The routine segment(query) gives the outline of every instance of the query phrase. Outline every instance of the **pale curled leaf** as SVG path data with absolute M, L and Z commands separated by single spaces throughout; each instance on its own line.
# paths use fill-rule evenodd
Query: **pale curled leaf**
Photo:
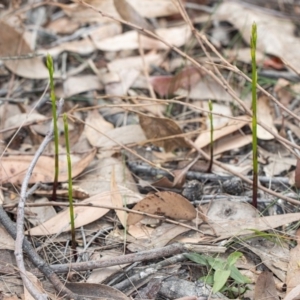
M 0 174 L 0 183 L 9 182 L 15 184 L 21 184 L 24 178 L 26 172 L 33 158 L 33 157 L 28 155 L 16 156 L 1 157 Z M 53 182 L 54 176 L 54 158 L 47 156 L 41 156 L 38 160 L 30 178 L 29 183 L 44 182 Z M 82 156 L 79 161 L 79 157 L 73 156 L 72 162 L 77 158 L 77 162 L 72 163 L 72 177 L 79 175 L 90 163 L 93 159 L 95 155 L 96 151 L 94 150 L 83 156 Z M 58 181 L 61 182 L 68 180 L 67 163 L 60 161 L 60 171 Z
M 89 111 L 87 117 L 85 121 L 85 125 L 84 132 L 89 142 L 92 146 L 97 146 L 98 142 L 103 136 L 101 132 L 105 133 L 109 131 L 114 129 L 114 125 L 108 122 L 107 122 L 97 110 L 92 110 L 94 111 Z
M 294 248 L 290 250 L 290 258 L 287 271 L 286 283 L 287 287 L 287 294 L 299 284 L 299 280 L 300 272 L 299 266 L 300 246 L 300 230 L 298 229 L 296 233 L 297 241 L 297 246 Z
M 231 220 L 213 220 L 209 223 L 215 230 L 218 236 L 217 240 L 221 240 L 225 239 L 229 237 L 244 235 L 248 234 L 252 234 L 254 229 L 257 230 L 262 231 L 283 226 L 284 224 L 299 221 L 300 217 L 300 213 L 290 213 L 290 214 L 270 216 L 259 218 L 251 218 L 247 220 L 243 219 Z
M 300 296 L 300 284 L 299 284 L 288 293 L 283 300 L 298 300 Z
M 23 35 L 18 32 L 12 27 L 4 22 L 0 22 L 0 57 L 10 57 L 14 56 L 27 55 L 33 52 L 25 40 Z M 43 62 L 42 58 L 36 56 L 30 59 L 6 60 L 4 62 L 5 66 L 12 72 L 17 75 L 21 77 L 29 78 L 34 79 L 43 79 L 48 78 L 48 71 L 46 67 Z
M 127 246 L 127 249 L 134 252 L 148 250 L 162 247 L 166 245 L 175 238 L 180 235 L 191 230 L 188 228 L 168 223 L 163 223 L 154 229 L 154 230 L 145 225 L 139 226 L 142 224 L 138 223 L 139 224 L 128 226 L 128 232 L 131 236 L 135 237 L 135 240 Z
M 276 134 L 279 133 L 274 125 L 274 123 L 272 111 L 273 110 L 271 106 L 270 105 L 270 101 L 267 96 L 263 95 L 257 100 L 257 117 L 258 121 L 266 126 L 273 132 Z M 257 136 L 259 139 L 268 140 L 274 139 L 274 135 L 269 132 L 265 129 L 259 125 L 257 127 Z
M 127 204 L 134 204 L 143 198 L 139 193 L 136 183 L 131 174 L 129 170 L 124 164 L 122 160 L 111 157 L 107 157 L 104 159 L 98 160 L 94 160 L 94 161 L 89 172 L 87 172 L 79 178 L 81 188 L 89 192 L 90 195 L 93 196 L 100 193 L 111 190 L 110 183 L 111 181 L 112 171 L 114 168 L 115 174 L 115 180 L 118 185 L 118 188 L 120 192 L 126 199 Z
M 91 197 L 82 201 L 81 204 L 87 204 L 87 206 L 80 206 L 74 207 L 75 223 L 75 228 L 88 224 L 100 218 L 107 213 L 110 209 L 88 206 L 89 204 L 96 205 L 111 205 L 111 197 L 110 192 L 103 192 L 99 194 Z M 54 234 L 71 230 L 70 223 L 70 216 L 69 209 L 67 208 L 56 215 L 52 218 L 40 225 L 29 230 L 31 235 L 45 235 Z
M 229 119 L 227 123 L 222 125 L 222 126 L 214 128 L 213 141 L 215 141 L 232 133 L 239 130 L 240 129 L 245 126 L 250 124 L 251 120 L 248 116 L 240 116 L 234 119 Z M 201 133 L 196 140 L 195 143 L 197 147 L 202 148 L 210 144 L 210 130 Z
M 93 269 L 90 274 L 86 281 L 86 283 L 98 283 L 98 284 L 103 282 L 108 278 L 109 278 L 116 273 L 120 272 L 120 268 L 121 269 L 127 266 L 129 264 L 121 264 L 123 265 L 109 266 L 111 267 Z M 110 249 L 105 251 L 101 251 L 101 259 L 98 254 L 99 253 L 95 252 L 91 255 L 90 260 L 101 260 L 112 259 L 119 256 L 124 254 L 125 253 L 120 250 L 122 249 Z M 124 238 L 125 234 L 126 233 L 121 233 Z M 116 230 L 118 230 L 117 227 Z
M 129 4 L 136 9 L 139 14 L 144 17 L 151 18 L 173 15 L 179 12 L 177 7 L 172 0 L 128 0 Z M 100 22 L 100 23 L 109 21 L 107 18 L 103 17 L 97 12 L 78 4 L 79 5 L 65 5 L 63 8 L 67 14 L 77 18 L 81 23 L 92 22 Z M 115 17 L 119 17 L 114 5 L 113 1 L 109 0 L 92 0 L 88 1 L 84 1 L 92 5 L 97 9 L 110 14 Z M 73 2 L 78 2 L 77 0 L 73 0 Z
M 148 36 L 141 35 L 136 31 L 129 31 L 122 34 L 107 38 L 103 40 L 96 42 L 97 49 L 104 51 L 110 51 L 133 50 L 138 49 L 140 45 L 144 49 L 152 50 L 159 49 L 167 49 L 171 48 L 157 39 L 151 38 Z M 180 26 L 172 28 L 161 28 L 156 30 L 157 35 L 163 37 L 161 38 L 170 44 L 179 47 L 185 45 L 191 36 L 191 32 L 187 26 L 183 25 L 184 26 Z
M 42 121 L 47 119 L 44 115 L 37 113 L 34 112 L 29 114 L 25 113 L 21 113 L 8 117 L 5 119 L 4 128 L 15 128 L 15 130 L 4 132 L 3 137 L 4 139 L 8 139 L 10 137 L 14 134 L 18 127 L 22 127 L 24 124 L 28 122 L 28 123 L 33 122 L 31 123 Z M 47 130 L 46 133 L 48 132 L 49 128 L 49 124 L 46 123 L 46 127 L 43 123 L 39 123 L 39 124 L 30 126 L 32 129 L 40 134 L 45 134 L 45 129 Z
M 158 192 L 157 193 L 148 195 L 133 207 L 133 210 L 135 210 L 147 213 L 154 214 L 167 217 L 172 219 L 181 220 L 193 220 L 196 216 L 196 211 L 192 204 L 185 198 L 179 194 L 172 192 L 168 192 Z M 129 213 L 127 221 L 127 225 L 133 225 L 140 221 L 144 217 L 141 215 L 133 213 Z
M 113 147 L 117 146 L 124 145 L 132 143 L 139 143 L 146 140 L 146 138 L 140 125 L 136 124 L 115 128 L 105 132 L 99 130 L 95 131 L 94 126 L 89 131 L 91 135 L 89 135 L 90 142 L 93 142 L 93 146 L 98 147 L 102 149 L 107 149 L 112 150 Z M 97 140 L 95 138 L 91 138 L 92 134 L 93 134 L 99 137 Z
M 257 44 L 257 50 L 261 52 L 276 56 L 286 61 L 299 72 L 300 70 L 300 63 L 298 50 L 300 46 L 300 40 L 294 35 L 295 29 L 295 25 L 291 20 L 287 20 L 284 22 L 276 16 L 271 14 L 267 14 L 262 10 L 252 9 L 248 6 L 244 5 L 241 1 L 228 1 L 221 3 L 212 18 L 218 19 L 220 21 L 229 21 L 236 28 L 237 28 L 245 41 L 250 41 L 252 23 L 256 21 L 257 27 L 257 33 L 258 37 Z
M 43 286 L 41 282 L 36 276 L 31 273 L 27 271 L 26 274 L 27 278 L 28 277 L 32 284 L 34 284 L 34 285 L 38 292 L 40 292 L 42 295 L 45 292 Z M 27 289 L 24 283 L 24 299 L 27 300 L 33 300 L 35 299 L 30 293 Z
M 118 208 L 123 208 L 123 198 L 119 190 L 118 186 L 116 182 L 114 168 L 112 169 L 111 182 L 111 201 L 114 206 Z M 124 228 L 126 228 L 127 213 L 125 211 L 117 210 L 116 209 L 116 213 L 120 221 Z
M 141 16 L 130 3 L 125 0 L 113 0 L 116 9 L 119 14 L 123 19 L 124 20 L 136 25 L 137 25 L 142 28 L 148 30 L 153 31 L 154 29 L 152 25 L 146 21 L 146 19 Z

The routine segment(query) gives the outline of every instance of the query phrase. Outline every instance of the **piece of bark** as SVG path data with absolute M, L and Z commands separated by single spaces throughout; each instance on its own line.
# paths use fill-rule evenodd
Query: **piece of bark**
M 229 299 L 223 295 L 219 292 L 215 294 L 212 293 L 212 289 L 210 286 L 199 280 L 195 283 L 175 277 L 170 277 L 170 278 L 162 282 L 162 286 L 159 292 L 159 294 L 167 298 L 175 299 L 187 296 L 192 296 L 203 297 L 211 299 L 222 299 L 224 300 Z

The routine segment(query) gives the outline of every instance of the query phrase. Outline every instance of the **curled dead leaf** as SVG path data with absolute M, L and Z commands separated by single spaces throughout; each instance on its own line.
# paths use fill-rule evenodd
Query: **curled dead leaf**
M 166 97 L 173 95 L 179 88 L 183 88 L 187 90 L 188 90 L 198 82 L 201 78 L 201 74 L 199 70 L 193 67 L 187 67 L 180 71 L 177 75 L 173 76 L 154 76 L 150 78 L 150 81 L 153 86 L 154 90 L 161 96 L 168 96 Z
M 196 216 L 196 210 L 190 202 L 185 198 L 179 194 L 172 192 L 166 191 L 148 195 L 133 207 L 133 210 L 141 211 L 142 212 L 164 216 L 172 219 L 183 220 L 193 220 Z M 140 221 L 144 217 L 132 212 L 128 214 L 127 225 L 133 225 Z
M 21 34 L 8 24 L 1 22 L 0 25 L 0 56 L 2 57 L 23 56 L 30 55 L 33 51 L 25 40 L 23 35 Z M 36 56 L 29 59 L 7 60 L 4 63 L 7 68 L 12 72 L 17 75 L 22 77 L 34 79 L 43 79 L 48 78 L 48 71 L 41 57 Z
M 257 101 L 257 117 L 260 122 L 267 126 L 270 130 L 276 134 L 278 133 L 278 132 L 274 124 L 273 109 L 271 105 L 271 102 L 267 96 L 263 95 L 263 96 L 259 97 Z M 259 125 L 257 127 L 257 137 L 260 139 L 265 140 L 269 140 L 274 139 L 274 135 L 269 132 Z
M 189 146 L 183 137 L 173 137 L 183 133 L 181 129 L 173 120 L 165 118 L 153 117 L 148 116 L 144 115 L 139 115 L 139 121 L 141 126 L 145 134 L 148 139 L 154 139 L 167 138 L 165 139 L 152 142 L 159 147 L 163 147 L 165 150 L 167 152 L 175 150 L 176 148 L 189 147 Z
M 73 292 L 79 295 L 81 299 L 97 299 L 102 300 L 106 299 L 107 300 L 111 299 L 118 300 L 129 300 L 129 299 L 125 294 L 118 290 L 112 287 L 103 284 L 87 283 L 78 283 L 72 282 L 74 283 L 67 283 L 66 286 L 69 289 Z
M 81 204 L 85 204 L 88 206 L 78 206 L 74 207 L 75 223 L 75 228 L 78 228 L 99 219 L 109 211 L 109 208 L 104 208 L 98 207 L 96 208 L 92 206 L 97 205 L 97 206 L 106 205 L 111 205 L 110 199 L 112 194 L 108 191 L 105 191 L 86 199 L 80 202 Z M 65 232 L 71 230 L 70 221 L 70 216 L 69 209 L 67 208 L 46 221 L 44 223 L 32 228 L 27 232 L 35 236 L 43 235 L 56 234 L 60 232 Z
M 295 287 L 299 286 L 299 277 L 300 273 L 299 266 L 300 243 L 300 230 L 298 229 L 296 233 L 296 237 L 297 245 L 296 247 L 290 250 L 289 262 L 287 270 L 286 282 L 287 288 L 287 294 L 289 294 Z M 297 297 L 293 299 L 299 299 L 300 297 L 299 293 Z
M 153 26 L 149 23 L 148 23 L 146 19 L 141 16 L 135 9 L 132 5 L 125 0 L 114 0 L 114 5 L 117 11 L 124 20 L 130 22 L 143 28 L 152 31 L 154 30 Z
M 2 183 L 9 182 L 13 184 L 21 184 L 24 178 L 26 172 L 34 156 L 26 155 L 19 156 L 17 155 L 10 156 L 1 158 L 0 173 L 0 182 Z M 44 182 L 52 182 L 54 178 L 54 158 L 46 156 L 40 156 L 30 178 L 29 183 Z M 90 163 L 93 159 L 97 151 L 94 150 L 81 157 L 72 156 L 72 177 L 79 175 Z M 63 161 L 60 161 L 60 171 L 58 181 L 61 182 L 66 181 L 68 178 L 67 163 Z

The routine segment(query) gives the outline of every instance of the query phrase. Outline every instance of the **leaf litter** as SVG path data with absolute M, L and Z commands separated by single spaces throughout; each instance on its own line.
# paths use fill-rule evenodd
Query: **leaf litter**
M 78 245 L 77 262 L 67 249 L 64 253 L 57 249 L 69 239 L 70 222 L 64 185 L 68 181 L 63 128 L 59 125 L 60 141 L 58 202 L 54 205 L 51 191 L 54 175 L 54 153 L 52 144 L 40 157 L 28 183 L 38 189 L 28 195 L 25 212 L 26 232 L 44 252 L 43 259 L 55 266 L 57 256 L 70 263 L 116 259 L 126 253 L 139 254 L 146 250 L 156 251 L 176 241 L 209 247 L 223 243 L 227 248 L 227 256 L 238 248 L 248 261 L 240 269 L 252 278 L 255 286 L 243 295 L 256 299 L 271 295 L 275 298 L 286 295 L 273 287 L 287 282 L 288 292 L 298 288 L 293 281 L 298 264 L 294 257 L 297 246 L 289 252 L 292 238 L 297 241 L 295 224 L 300 220 L 296 204 L 299 181 L 299 159 L 296 155 L 299 142 L 299 87 L 294 81 L 280 78 L 300 70 L 296 50 L 299 39 L 297 35 L 297 4 L 291 4 L 289 19 L 284 11 L 288 6 L 279 8 L 272 2 L 267 13 L 261 0 L 251 6 L 246 1 L 234 2 L 223 1 L 218 7 L 213 1 L 194 1 L 195 7 L 187 1 L 155 0 L 134 0 L 106 1 L 94 0 L 66 4 L 44 5 L 34 8 L 27 1 L 4 4 L 1 12 L 0 41 L 1 76 L 0 137 L 1 148 L 0 175 L 3 197 L 2 206 L 13 215 L 24 176 L 37 148 L 48 131 L 52 115 L 47 87 L 48 75 L 44 58 L 46 53 L 53 55 L 55 63 L 55 93 L 67 101 L 62 111 L 68 113 L 70 123 L 72 172 L 74 191 L 76 237 Z M 131 266 L 124 260 L 121 266 L 82 272 L 74 284 L 70 276 L 65 278 L 69 289 L 80 295 L 109 299 L 137 299 L 140 286 L 150 289 L 155 272 L 141 278 L 148 265 Z M 248 179 L 252 174 L 251 155 L 251 116 L 244 108 L 250 108 L 250 84 L 246 76 L 251 75 L 249 39 L 253 19 L 258 25 L 258 49 L 259 83 L 268 93 L 272 92 L 289 111 L 277 107 L 270 94 L 262 93 L 258 99 L 260 181 L 278 196 L 261 192 L 258 212 L 244 201 L 251 201 L 251 184 L 244 182 L 242 192 L 234 191 L 237 187 L 234 180 L 231 189 L 225 188 L 225 179 L 230 181 L 233 173 Z M 29 266 L 30 280 L 54 299 L 56 291 Z M 0 251 L 14 251 L 13 239 L 0 227 Z M 171 275 L 174 281 L 179 269 L 192 277 L 192 269 L 188 270 L 180 258 L 174 256 L 176 267 Z M 19 289 L 1 285 L 0 291 L 12 296 L 11 291 L 30 299 L 27 288 Z M 217 297 L 242 297 L 234 287 L 235 282 L 228 282 L 227 290 Z M 207 173 L 205 154 L 209 153 L 212 146 L 214 157 L 212 173 Z M 157 270 L 173 270 L 162 260 L 150 265 Z M 210 126 L 208 100 L 213 100 L 213 137 Z M 161 295 L 172 299 L 194 295 L 175 293 L 171 296 L 162 288 Z M 192 191 L 200 185 L 187 185 L 191 179 L 202 180 L 203 189 Z M 222 274 L 222 270 L 211 273 L 201 270 L 197 278 Z M 271 272 L 255 270 L 258 258 Z M 122 277 L 122 268 L 126 268 L 129 281 Z M 134 165 L 145 168 L 143 172 L 134 171 Z M 180 3 L 185 5 L 191 24 L 188 20 Z M 97 226 L 98 220 L 112 226 Z M 290 177 L 292 184 L 279 183 Z M 242 102 L 235 102 L 236 95 Z M 198 289 L 197 294 L 206 294 Z M 225 61 L 217 55 L 224 55 Z M 5 269 L 1 263 L 0 272 Z

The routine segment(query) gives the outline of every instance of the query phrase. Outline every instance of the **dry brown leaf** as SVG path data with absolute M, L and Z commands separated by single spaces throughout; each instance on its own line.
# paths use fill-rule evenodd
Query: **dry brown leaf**
M 101 283 L 114 274 L 118 272 L 122 272 L 122 269 L 128 265 L 129 264 L 124 264 L 122 265 L 118 265 L 104 268 L 94 269 L 91 272 L 91 273 L 86 281 L 88 283 Z M 94 261 L 99 261 L 103 260 L 112 259 L 119 256 L 124 254 L 123 252 L 118 249 L 112 249 L 105 251 L 101 251 L 101 256 L 96 252 L 95 252 L 91 255 L 90 259 Z
M 44 54 L 49 54 L 56 57 L 63 52 L 72 52 L 77 53 L 82 55 L 86 55 L 90 54 L 96 50 L 97 48 L 96 44 L 100 41 L 109 37 L 111 37 L 121 33 L 121 25 L 114 23 L 109 23 L 104 25 L 89 32 L 89 37 L 83 37 L 82 39 L 63 43 L 55 47 L 48 49 L 42 49 L 37 52 Z
M 133 207 L 133 209 L 139 211 L 147 213 L 154 214 L 167 217 L 172 219 L 181 220 L 193 220 L 196 216 L 196 211 L 192 204 L 185 198 L 179 194 L 172 192 L 163 191 L 165 192 L 156 192 L 158 193 L 148 195 Z M 133 225 L 140 221 L 144 216 L 132 213 L 129 213 L 127 221 L 127 225 Z
M 37 290 L 38 291 L 42 294 L 42 293 L 45 294 L 45 291 L 40 280 L 34 275 L 31 273 L 27 271 L 26 274 L 26 275 L 28 278 L 32 283 Z M 27 300 L 32 300 L 37 299 L 31 295 L 24 284 L 24 299 Z
M 107 122 L 97 110 L 93 110 L 88 112 L 88 115 L 85 121 L 85 124 L 84 133 L 87 138 L 89 142 L 92 146 L 96 146 L 99 145 L 98 142 L 103 136 L 100 132 L 106 133 L 107 132 L 115 128 L 114 127 L 110 122 Z
M 147 66 L 146 70 L 148 73 L 151 65 L 152 64 L 158 65 L 163 61 L 163 57 L 162 54 L 157 54 L 156 52 L 152 51 L 152 52 L 145 54 L 143 58 L 140 56 L 136 56 L 117 59 L 116 59 L 111 62 L 107 64 L 107 68 L 112 72 L 113 71 L 117 72 L 126 69 L 131 69 L 133 68 L 137 70 L 142 71 L 145 69 L 145 65 Z
M 139 14 L 144 17 L 151 18 L 173 15 L 178 13 L 178 9 L 174 4 L 172 0 L 128 0 L 129 4 L 136 9 Z M 72 18 L 81 22 L 81 23 L 94 22 L 102 23 L 110 21 L 108 18 L 103 17 L 97 12 L 83 6 L 79 4 L 73 4 L 66 6 L 66 4 L 63 8 L 66 14 L 71 16 Z M 97 9 L 109 14 L 115 17 L 119 17 L 112 0 L 95 0 L 93 1 L 85 1 L 93 6 Z
M 31 235 L 46 235 L 55 234 L 71 230 L 70 221 L 70 214 L 69 209 L 65 209 L 53 217 L 42 224 L 29 230 Z M 107 213 L 109 209 L 102 208 L 98 208 L 87 206 L 74 207 L 75 223 L 75 228 L 81 227 L 94 221 L 100 218 Z M 101 193 L 89 198 L 82 201 L 81 204 L 104 205 L 111 206 L 111 192 L 103 192 Z
M 127 296 L 120 291 L 107 285 L 100 284 L 84 283 L 66 283 L 66 288 L 70 289 L 73 293 L 78 294 L 81 299 L 89 299 L 108 300 L 112 299 L 117 300 L 130 300 Z
M 75 76 L 69 77 L 64 81 L 63 86 L 63 92 L 58 96 L 63 97 L 69 97 L 85 92 L 95 90 L 101 90 L 104 88 L 99 79 L 98 76 L 84 74 L 86 75 Z
M 211 220 L 209 223 L 215 230 L 218 236 L 217 240 L 221 240 L 226 239 L 230 237 L 243 235 L 248 234 L 252 234 L 254 229 L 260 231 L 268 230 L 282 226 L 288 223 L 299 221 L 300 217 L 300 213 L 291 213 L 289 214 L 270 216 L 259 218 L 255 218 L 232 220 Z
M 214 128 L 213 138 L 213 142 L 232 133 L 240 129 L 246 125 L 250 124 L 251 120 L 250 117 L 246 116 L 241 116 L 234 119 L 229 119 L 229 121 L 225 124 L 220 127 Z M 200 148 L 202 148 L 210 144 L 210 131 L 208 130 L 199 135 L 195 142 L 195 145 Z
M 177 148 L 190 147 L 186 142 L 183 137 L 174 137 L 174 135 L 178 135 L 183 133 L 181 129 L 173 120 L 165 118 L 152 117 L 144 115 L 139 115 L 140 124 L 145 134 L 148 139 L 155 139 L 159 138 L 170 137 L 170 138 L 159 141 L 153 141 L 152 143 L 160 147 L 164 148 L 167 153 L 174 150 Z
M 251 205 L 247 203 L 242 202 L 238 203 L 228 200 L 223 199 L 222 201 L 212 201 L 209 205 L 205 205 L 202 207 L 200 207 L 201 211 L 206 211 L 208 206 L 208 212 L 206 213 L 206 217 L 205 221 L 208 221 L 207 217 L 214 222 L 214 221 L 230 219 L 231 220 L 242 220 L 240 219 L 246 220 L 254 218 L 257 216 L 257 212 L 255 208 Z
M 104 149 L 111 150 L 112 147 L 119 146 L 119 144 L 124 144 L 124 145 L 132 143 L 136 143 L 145 142 L 146 138 L 142 129 L 140 125 L 138 124 L 133 124 L 135 125 L 131 125 L 115 128 L 105 133 L 106 137 L 102 134 L 102 135 L 95 144 L 94 146 L 104 150 Z M 98 134 L 100 134 L 105 132 L 98 132 Z
M 258 276 L 255 287 L 255 294 L 254 299 L 257 300 L 263 300 L 267 299 L 272 300 L 278 300 L 279 298 L 277 294 L 275 283 L 274 281 L 272 272 L 266 271 L 264 271 Z
M 300 70 L 300 63 L 298 50 L 300 46 L 299 38 L 296 37 L 294 33 L 296 29 L 295 25 L 291 19 L 283 22 L 281 18 L 272 14 L 267 14 L 262 10 L 254 9 L 244 4 L 240 1 L 227 2 L 227 1 L 220 4 L 213 15 L 216 19 L 230 22 L 236 28 L 237 28 L 245 41 L 250 42 L 251 28 L 254 21 L 257 25 L 257 33 L 258 37 L 257 44 L 257 50 L 261 52 L 280 57 L 280 58 L 285 60 L 299 72 Z M 249 53 L 249 63 L 251 57 Z
M 154 30 L 154 28 L 151 24 L 147 22 L 147 20 L 140 15 L 135 9 L 132 5 L 125 0 L 113 0 L 114 5 L 116 9 L 119 14 L 123 19 L 124 20 L 143 28 L 152 31 Z
M 16 115 L 8 117 L 5 121 L 4 124 L 4 128 L 8 128 L 12 127 L 17 128 L 14 130 L 8 131 L 3 134 L 3 139 L 7 139 L 12 136 L 18 127 L 22 127 L 25 123 L 46 120 L 46 118 L 44 115 L 34 112 L 33 112 L 29 114 L 25 113 L 20 113 Z M 40 124 L 36 125 L 32 125 L 31 128 L 37 132 L 41 134 L 45 134 L 45 129 L 43 128 L 45 127 Z M 49 129 L 49 124 L 47 124 L 47 132 Z
M 53 20 L 47 25 L 47 29 L 57 34 L 71 34 L 77 30 L 80 26 L 80 24 L 71 20 L 70 18 L 65 17 L 61 17 L 61 18 Z
M 113 51 L 132 50 L 139 49 L 140 46 L 144 49 L 151 50 L 167 49 L 170 47 L 156 39 L 151 38 L 147 36 L 141 35 L 136 31 L 129 31 L 122 34 L 111 37 L 97 42 L 96 45 L 97 49 L 104 51 Z M 156 30 L 157 35 L 162 37 L 165 41 L 174 46 L 179 47 L 185 45 L 191 36 L 191 32 L 188 27 L 185 25 L 180 27 L 168 28 L 161 28 Z
M 148 233 L 146 226 L 141 227 L 142 234 L 139 234 L 138 227 L 139 229 L 139 224 L 129 226 L 128 233 L 136 238 L 136 240 L 128 245 L 127 247 L 130 251 L 135 252 L 153 249 L 162 247 L 168 244 L 172 240 L 181 234 L 191 230 L 190 229 L 182 226 L 166 223 L 164 223 L 159 226 L 151 231 L 151 234 L 147 234 Z
M 50 202 L 49 201 L 48 198 L 43 198 L 39 199 L 35 199 L 35 203 L 39 203 L 42 205 L 38 207 L 31 207 L 27 208 L 29 215 L 26 216 L 26 220 L 27 220 L 32 224 L 35 226 L 39 225 L 43 223 L 56 215 L 56 212 L 53 206 L 49 206 L 46 204 Z
M 277 176 L 281 176 L 279 175 L 283 173 L 282 172 L 290 170 L 292 166 L 295 166 L 295 158 L 294 158 L 283 156 L 279 154 L 279 155 L 272 157 L 268 157 L 268 165 L 263 166 L 263 169 L 265 173 L 265 175 L 270 177 Z
M 188 169 L 179 169 L 173 170 L 173 173 L 174 177 L 172 181 L 166 176 L 163 177 L 159 179 L 150 185 L 157 187 L 169 188 L 173 188 L 182 189 L 183 186 L 186 180 L 186 173 L 190 168 L 190 166 L 188 166 Z
M 288 293 L 283 300 L 298 300 L 300 297 L 300 284 L 299 284 Z
M 214 142 L 214 155 L 217 155 L 230 150 L 239 149 L 244 146 L 252 143 L 252 135 L 247 135 L 241 134 L 239 131 L 231 136 L 228 136 Z
M 139 240 L 142 240 L 149 239 L 149 238 L 154 230 L 156 229 L 145 224 L 139 223 L 137 224 L 128 226 L 127 230 L 128 230 L 129 235 L 128 237 L 133 237 L 134 239 L 134 240 L 130 241 L 130 238 L 129 238 L 128 242 L 136 243 L 134 242 L 136 241 L 135 239 Z M 129 250 L 131 250 L 130 248 Z M 123 240 L 122 241 L 123 243 Z
M 15 244 L 13 239 L 1 225 L 0 228 L 0 237 L 1 235 L 0 244 L 0 248 L 1 250 L 5 249 L 10 250 L 14 250 L 15 246 L 13 245 Z
M 23 35 L 18 32 L 13 28 L 4 22 L 0 22 L 0 57 L 16 56 L 25 55 L 29 54 L 33 52 L 25 40 Z M 43 79 L 48 78 L 49 74 L 47 69 L 41 57 L 35 57 L 30 59 L 12 60 L 5 60 L 4 63 L 5 65 L 10 71 L 19 76 L 32 79 Z
M 287 287 L 287 293 L 288 293 L 299 284 L 299 280 L 300 272 L 299 266 L 300 248 L 300 229 L 298 229 L 296 233 L 297 242 L 297 246 L 294 248 L 290 250 L 290 258 L 287 271 L 286 283 Z
M 139 194 L 137 186 L 135 181 L 132 176 L 130 172 L 122 160 L 110 157 L 106 158 L 101 160 L 94 160 L 90 167 L 90 171 L 79 177 L 78 178 L 80 186 L 85 190 L 90 192 L 88 193 L 92 196 L 106 191 L 110 193 L 111 187 L 111 183 L 112 171 L 114 168 L 115 174 L 115 180 L 118 185 L 119 192 L 126 198 L 126 204 L 135 204 L 144 197 Z
M 188 90 L 200 80 L 201 76 L 199 70 L 193 67 L 187 67 L 180 71 L 177 75 L 173 76 L 154 76 L 150 78 L 150 82 L 153 86 L 154 90 L 162 97 L 167 96 L 172 96 L 178 88 L 184 88 Z
M 44 55 L 49 54 L 54 57 L 56 57 L 60 54 L 65 51 L 77 53 L 81 55 L 86 55 L 90 54 L 94 51 L 96 50 L 96 46 L 94 44 L 90 39 L 86 38 L 85 39 L 73 41 L 72 42 L 64 43 L 56 47 L 54 47 L 50 49 L 42 49 L 38 51 L 39 53 Z
M 273 132 L 277 134 L 278 132 L 275 126 L 274 127 L 274 122 L 272 114 L 272 109 L 270 105 L 270 101 L 268 97 L 266 95 L 262 95 L 257 101 L 257 118 L 259 122 L 265 125 Z M 267 140 L 274 139 L 274 136 L 259 125 L 257 127 L 257 137 L 260 139 Z
M 250 57 L 249 52 L 250 54 L 250 48 L 248 47 L 243 48 L 237 47 L 239 48 L 229 49 L 224 49 L 224 52 L 229 61 L 236 61 L 236 60 L 241 62 L 248 63 L 250 62 Z M 258 50 L 256 50 L 256 61 L 257 65 L 262 65 L 264 60 L 266 56 L 265 53 L 262 52 Z
M 199 100 L 218 100 L 228 102 L 232 102 L 233 100 L 232 96 L 228 93 L 224 86 L 217 83 L 215 79 L 214 79 L 209 76 L 203 76 L 198 82 L 189 89 L 187 90 L 188 89 L 179 88 L 175 93 L 176 95 L 189 97 L 190 99 Z M 235 93 L 239 95 L 242 92 L 235 88 L 232 89 L 236 92 Z
M 9 182 L 13 184 L 21 184 L 23 180 L 25 174 L 32 160 L 33 156 L 27 156 L 23 155 L 21 156 L 10 156 L 1 158 L 0 173 L 0 183 Z M 54 158 L 46 156 L 41 156 L 38 160 L 36 165 L 30 178 L 29 183 L 44 182 L 53 182 L 54 176 Z M 96 151 L 94 150 L 84 156 L 80 157 L 73 155 L 71 156 L 72 164 L 72 177 L 79 175 L 90 163 L 93 159 L 95 155 Z M 60 169 L 58 181 L 61 182 L 68 180 L 68 172 L 67 163 L 61 160 L 59 165 Z
M 124 207 L 123 198 L 119 191 L 118 186 L 115 179 L 115 175 L 114 168 L 112 169 L 111 182 L 111 201 L 114 206 L 118 208 L 122 208 Z M 117 210 L 115 211 L 117 215 L 119 220 L 125 229 L 127 227 L 126 223 L 127 217 L 127 212 L 119 210 Z
M 294 98 L 292 91 L 293 87 L 291 84 L 291 82 L 282 78 L 279 78 L 274 87 L 274 91 L 277 95 L 277 98 L 284 106 L 288 106 Z
M 3 300 L 19 300 L 20 298 L 19 299 L 17 295 L 11 295 L 13 296 L 7 295 L 3 295 Z
M 117 72 L 112 72 L 102 75 L 102 80 L 104 81 L 105 85 L 105 90 L 106 94 L 111 95 L 126 95 L 129 89 L 141 73 L 139 71 L 131 68 L 127 68 L 129 69 L 120 70 Z

